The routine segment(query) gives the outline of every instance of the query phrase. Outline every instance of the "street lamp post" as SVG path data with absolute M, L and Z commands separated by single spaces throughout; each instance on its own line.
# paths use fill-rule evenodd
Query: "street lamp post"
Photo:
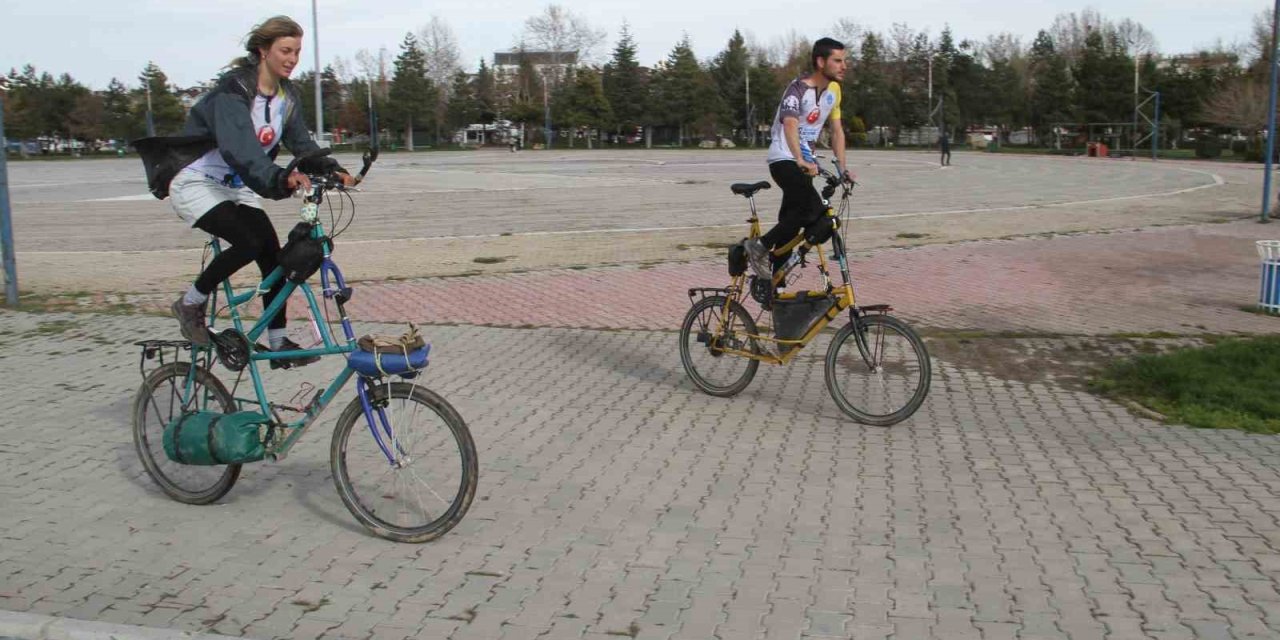
M 321 73 L 318 34 L 318 17 L 316 0 L 312 0 L 313 26 L 312 45 L 314 52 L 315 75 L 314 82 L 316 113 L 316 135 L 319 140 L 323 140 L 324 132 Z
M 1270 45 L 1270 83 L 1265 166 L 1264 181 L 1260 222 L 1269 223 L 1269 211 L 1275 135 L 1277 96 L 1277 72 L 1280 68 L 1277 64 L 1276 54 L 1277 50 L 1277 39 L 1280 32 L 1280 0 L 1276 0 L 1272 18 L 1272 37 Z
M 7 178 L 7 140 L 4 134 L 3 116 L 4 106 L 4 94 L 8 86 L 0 81 L 0 251 L 3 255 L 3 264 L 5 284 L 5 297 L 7 306 L 18 306 L 18 291 L 10 203 Z
M 146 98 L 147 102 L 146 121 L 147 133 L 148 137 L 155 137 L 155 130 L 152 109 L 151 86 L 151 81 L 153 76 L 149 74 L 146 83 Z

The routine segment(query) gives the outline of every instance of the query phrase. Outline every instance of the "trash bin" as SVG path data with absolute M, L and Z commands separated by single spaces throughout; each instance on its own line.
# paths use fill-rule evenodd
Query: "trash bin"
M 1280 241 L 1274 240 L 1256 242 L 1261 262 L 1261 283 L 1258 307 L 1265 312 L 1275 314 L 1280 314 Z

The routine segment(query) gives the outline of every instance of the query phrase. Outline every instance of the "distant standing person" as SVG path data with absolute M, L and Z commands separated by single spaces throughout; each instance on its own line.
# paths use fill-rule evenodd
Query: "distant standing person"
M 949 137 L 946 131 L 943 131 L 939 139 L 941 154 L 940 162 L 942 166 L 950 166 L 951 152 Z

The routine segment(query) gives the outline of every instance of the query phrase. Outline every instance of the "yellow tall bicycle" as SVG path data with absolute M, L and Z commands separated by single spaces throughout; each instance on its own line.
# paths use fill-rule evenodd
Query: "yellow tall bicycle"
M 855 184 L 821 169 L 819 175 L 827 180 L 822 195 L 827 215 L 800 232 L 792 241 L 774 250 L 772 282 L 748 274 L 746 253 L 740 242 L 729 251 L 730 286 L 722 288 L 693 288 L 688 291 L 692 305 L 680 330 L 680 353 L 684 368 L 696 386 L 712 396 L 731 397 L 748 387 L 761 363 L 786 365 L 847 309 L 849 322 L 832 337 L 825 359 L 825 382 L 839 409 L 858 422 L 879 426 L 893 425 L 911 416 L 922 404 L 930 388 L 931 362 L 923 341 L 907 323 L 890 315 L 890 305 L 857 306 L 848 264 L 843 229 L 847 226 L 850 195 Z M 749 239 L 762 236 L 753 195 L 771 186 L 768 181 L 732 184 L 731 191 L 748 199 L 751 210 Z M 786 286 L 798 281 L 799 269 L 807 265 L 814 253 L 824 287 L 820 290 L 785 291 Z M 829 239 L 844 284 L 835 286 L 830 278 L 824 245 Z M 749 295 L 761 308 L 754 319 L 744 304 Z M 838 211 L 830 205 L 836 189 L 842 189 Z M 768 313 L 771 323 L 761 331 L 756 323 Z

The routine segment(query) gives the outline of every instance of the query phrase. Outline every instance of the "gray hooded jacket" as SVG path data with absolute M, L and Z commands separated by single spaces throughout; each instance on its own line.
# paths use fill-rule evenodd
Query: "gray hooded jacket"
M 258 66 L 237 67 L 221 76 L 213 89 L 201 98 L 191 110 L 183 130 L 183 136 L 207 139 L 216 146 L 224 159 L 250 189 L 264 197 L 277 200 L 289 197 L 292 192 L 286 186 L 286 170 L 274 163 L 281 145 L 276 146 L 268 153 L 264 153 L 255 132 L 250 111 L 257 92 Z M 281 79 L 280 83 L 287 96 L 288 101 L 281 141 L 296 157 L 320 148 L 312 139 L 303 119 L 299 92 L 288 79 Z M 334 159 L 325 157 L 306 160 L 298 169 L 307 173 L 345 172 Z

